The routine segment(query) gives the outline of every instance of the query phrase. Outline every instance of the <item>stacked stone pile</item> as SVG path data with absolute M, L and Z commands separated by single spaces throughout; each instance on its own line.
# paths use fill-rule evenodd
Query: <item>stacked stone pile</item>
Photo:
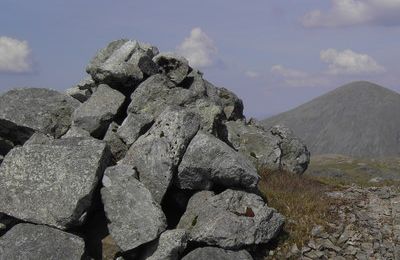
M 247 122 L 243 114 L 243 102 L 229 90 L 216 87 L 204 79 L 202 73 L 190 67 L 186 59 L 171 53 L 159 53 L 156 47 L 132 40 L 117 40 L 98 52 L 87 67 L 88 77 L 63 94 L 53 90 L 32 88 L 12 90 L 0 96 L 0 236 L 0 259 L 68 259 L 101 258 L 95 253 L 102 245 L 93 246 L 89 230 L 106 229 L 103 235 L 114 244 L 110 258 L 136 259 L 251 259 L 251 248 L 268 242 L 277 235 L 284 223 L 284 217 L 266 204 L 257 189 L 259 178 L 256 167 L 285 170 L 299 174 L 303 173 L 309 163 L 309 154 L 303 143 L 286 128 L 276 127 L 266 130 L 253 121 Z M 95 222 L 101 215 L 105 216 L 103 224 Z

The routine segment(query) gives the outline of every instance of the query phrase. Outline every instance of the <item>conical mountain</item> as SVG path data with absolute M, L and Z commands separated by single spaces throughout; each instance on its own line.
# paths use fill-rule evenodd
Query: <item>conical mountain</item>
M 400 155 L 400 94 L 378 85 L 364 81 L 356 81 L 340 87 L 311 101 L 289 111 L 274 116 L 263 121 L 264 126 L 268 127 L 278 124 L 282 124 L 292 128 L 295 133 L 304 140 L 312 154 L 340 154 L 358 157 L 383 157 Z

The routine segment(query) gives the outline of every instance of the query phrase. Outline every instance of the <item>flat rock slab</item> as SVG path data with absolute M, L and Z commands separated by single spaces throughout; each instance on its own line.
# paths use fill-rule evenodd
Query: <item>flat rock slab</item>
M 213 136 L 200 130 L 189 145 L 179 167 L 178 173 L 175 180 L 175 184 L 182 189 L 189 189 L 198 190 L 211 189 L 216 186 L 229 188 L 236 187 L 248 190 L 256 190 L 259 176 L 255 168 L 252 164 L 245 156 L 231 148 L 227 144 Z
M 93 193 L 102 177 L 103 172 L 108 163 L 110 155 L 105 143 L 94 139 L 68 138 L 51 141 L 47 144 L 33 144 L 15 148 L 8 153 L 0 167 L 0 211 L 16 218 L 31 222 L 53 226 L 63 229 L 80 224 L 84 221 L 86 215 L 91 205 Z
M 0 237 L 0 260 L 40 259 L 53 260 L 80 260 L 84 256 L 85 248 L 85 244 L 82 238 L 56 229 L 41 225 L 25 224 L 18 224 L 8 231 L 4 236 Z
M 122 163 L 134 166 L 138 171 L 140 177 L 140 181 L 151 191 L 156 202 L 160 204 L 172 180 L 173 175 L 190 141 L 196 134 L 199 128 L 199 119 L 197 115 L 184 109 L 177 107 L 168 107 L 159 117 L 148 132 L 140 137 L 129 149 L 124 159 L 122 159 Z
M 24 89 L 15 89 L 7 92 L 0 96 L 0 135 L 16 144 L 22 144 L 35 132 L 40 132 L 50 134 L 55 137 L 59 137 L 69 130 L 71 123 L 71 116 L 75 109 L 79 106 L 80 102 L 66 95 L 50 89 L 34 88 L 26 88 Z
M 101 84 L 89 99 L 75 110 L 73 117 L 73 122 L 74 126 L 80 127 L 82 129 L 87 131 L 95 137 L 102 137 L 107 130 L 109 125 L 117 114 L 120 108 L 125 100 L 125 96 L 121 93 L 119 91 L 115 90 L 104 84 Z
M 101 194 L 107 218 L 111 221 L 108 225 L 110 233 L 114 240 L 123 251 L 127 251 L 135 248 L 141 245 L 156 239 L 167 227 L 166 218 L 160 206 L 154 200 L 149 190 L 141 183 L 136 178 L 136 172 L 130 167 L 126 165 L 117 165 L 106 169 L 103 179 L 104 186 L 101 190 Z
M 194 250 L 181 259 L 184 260 L 254 260 L 248 252 L 244 250 L 238 251 L 233 251 L 225 250 L 220 248 L 212 247 L 202 247 L 204 248 L 199 248 Z
M 204 191 L 196 193 L 189 201 L 187 208 L 179 223 L 177 228 L 183 228 L 189 230 L 190 234 L 190 240 L 195 242 L 202 243 L 212 246 L 217 246 L 226 249 L 239 249 L 247 246 L 267 243 L 278 234 L 284 223 L 284 217 L 273 209 L 268 207 L 260 196 L 242 191 L 227 190 L 217 195 L 209 191 Z

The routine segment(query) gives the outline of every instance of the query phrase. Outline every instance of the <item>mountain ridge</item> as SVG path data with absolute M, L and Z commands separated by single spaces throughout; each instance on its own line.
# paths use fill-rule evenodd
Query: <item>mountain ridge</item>
M 306 103 L 288 111 L 263 120 L 262 124 L 267 128 L 277 124 L 282 124 L 291 128 L 301 138 L 305 141 L 312 154 L 341 154 L 359 157 L 380 157 L 400 155 L 400 118 L 396 115 L 400 115 L 400 94 L 376 84 L 366 81 L 355 81 L 335 89 Z

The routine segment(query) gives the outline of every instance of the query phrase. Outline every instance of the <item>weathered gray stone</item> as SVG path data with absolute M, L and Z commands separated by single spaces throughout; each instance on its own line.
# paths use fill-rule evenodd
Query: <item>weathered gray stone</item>
M 24 146 L 31 145 L 46 144 L 50 144 L 54 139 L 53 137 L 39 132 L 35 132 L 24 144 Z
M 10 141 L 15 145 L 22 144 L 35 132 L 40 132 L 50 134 L 55 137 L 60 137 L 69 129 L 71 122 L 71 115 L 80 103 L 76 100 L 66 95 L 53 90 L 37 88 L 28 88 L 24 89 L 15 89 L 7 92 L 0 96 L 0 136 L 5 139 Z
M 218 88 L 217 90 L 218 96 L 219 96 L 222 103 L 223 109 L 227 119 L 230 120 L 235 120 L 242 119 L 244 118 L 243 111 L 244 108 L 242 100 L 237 97 L 234 93 L 224 88 Z
M 128 251 L 157 238 L 161 232 L 165 230 L 167 226 L 165 216 L 161 208 L 154 200 L 149 190 L 141 183 L 136 178 L 136 172 L 131 166 L 123 165 L 118 165 L 106 169 L 103 179 L 104 186 L 101 190 L 101 194 L 107 218 L 111 221 L 108 225 L 111 235 L 118 245 L 124 251 Z
M 141 259 L 152 260 L 178 260 L 182 253 L 185 249 L 187 245 L 188 238 L 188 234 L 186 230 L 182 229 L 175 229 L 173 230 L 168 230 L 161 234 L 160 238 L 147 248 Z
M 66 90 L 66 94 L 72 97 L 80 102 L 84 102 L 88 99 L 89 99 L 92 93 L 89 89 L 81 89 L 77 86 L 75 86 Z
M 5 235 L 0 238 L 0 259 L 3 260 L 31 259 L 72 260 L 79 260 L 84 257 L 85 245 L 83 239 L 77 236 L 52 228 L 46 226 L 29 224 L 18 224 L 8 231 Z
M 191 241 L 202 243 L 213 246 L 218 246 L 227 249 L 238 249 L 246 246 L 259 244 L 268 242 L 278 234 L 284 223 L 284 217 L 273 209 L 268 207 L 264 202 L 262 198 L 255 194 L 232 190 L 227 190 L 217 195 L 209 191 L 204 191 L 196 193 L 189 201 L 187 208 L 177 227 L 189 230 Z
M 253 122 L 247 124 L 243 121 L 239 120 L 237 121 L 229 121 L 225 123 L 228 133 L 227 138 L 234 148 L 245 155 L 252 160 L 255 166 L 259 168 L 266 168 L 270 170 L 284 170 L 299 174 L 302 174 L 307 168 L 310 159 L 310 155 L 304 144 L 287 129 L 279 128 L 273 128 L 267 131 Z
M 160 68 L 161 72 L 168 76 L 172 81 L 178 84 L 180 84 L 186 77 L 189 72 L 190 67 L 189 66 L 188 61 L 183 57 L 177 55 L 173 53 L 161 53 L 159 54 L 153 58 L 153 60 Z
M 158 69 L 157 65 L 152 60 L 154 54 L 158 52 L 158 51 L 155 47 L 135 41 L 127 40 L 118 40 L 113 42 L 112 42 L 105 48 L 99 51 L 87 67 L 86 70 L 97 83 L 103 83 L 115 86 L 119 85 L 123 88 L 134 88 L 146 77 L 157 73 Z
M 81 137 L 90 138 L 91 136 L 89 132 L 79 127 L 75 126 L 71 126 L 71 127 L 67 132 L 66 134 L 62 136 L 62 138 L 66 138 Z
M 289 128 L 281 126 L 275 126 L 268 130 L 272 135 L 278 136 L 281 140 L 280 148 L 282 152 L 281 159 L 281 165 L 282 169 L 292 172 L 296 173 L 301 174 L 306 170 L 310 161 L 310 153 L 304 143 L 296 136 L 293 133 Z
M 90 90 L 91 92 L 95 92 L 93 91 L 96 87 L 96 84 L 90 75 L 88 75 L 80 81 L 77 85 L 77 87 L 81 90 Z
M 117 132 L 119 128 L 118 124 L 114 122 L 112 122 L 109 127 L 107 131 L 103 140 L 106 141 L 110 148 L 110 150 L 112 154 L 115 161 L 118 161 L 122 159 L 125 155 L 128 149 L 128 147 L 123 141 Z
M 211 134 L 216 135 L 218 134 L 218 130 L 221 128 L 222 122 L 224 118 L 222 107 L 218 105 L 214 102 L 209 99 L 197 99 L 196 102 L 189 106 L 191 110 L 199 115 L 201 120 L 201 130 L 202 130 Z
M 144 134 L 145 131 L 150 128 L 151 124 L 154 122 L 152 117 L 149 115 L 145 113 L 146 114 L 137 114 L 129 113 L 127 117 L 123 122 L 121 126 L 118 129 L 117 133 L 124 141 L 128 146 L 132 145 L 138 138 L 140 135 Z
M 190 104 L 201 98 L 203 94 L 197 92 L 192 89 L 183 88 L 179 87 L 165 75 L 161 74 L 157 74 L 149 78 L 138 86 L 138 87 L 131 96 L 131 102 L 128 108 L 128 112 L 138 114 L 148 114 L 154 118 L 158 117 L 159 114 L 164 111 L 166 107 L 170 105 L 183 106 Z
M 109 153 L 105 143 L 93 139 L 67 138 L 52 141 L 51 143 L 42 145 L 38 144 L 33 144 L 15 148 L 8 153 L 0 167 L 0 211 L 17 218 L 30 222 L 49 225 L 64 229 L 71 226 L 80 225 L 85 219 L 91 205 L 93 193 L 96 188 L 109 161 Z
M 202 248 L 198 248 L 192 251 L 181 259 L 184 260 L 254 260 L 248 252 L 244 250 L 238 251 L 233 251 L 225 250 L 220 248 L 212 247 L 204 247 Z
M 228 188 L 236 187 L 248 190 L 256 190 L 259 178 L 256 170 L 250 161 L 243 155 L 238 153 L 226 144 L 212 135 L 199 131 L 189 145 L 179 167 L 178 173 L 175 180 L 175 184 L 180 188 L 185 189 L 192 189 L 196 190 L 211 189 L 215 186 L 220 186 Z
M 235 149 L 242 153 L 252 160 L 256 167 L 264 167 L 271 170 L 279 170 L 281 167 L 281 163 L 280 159 L 282 154 L 279 144 L 280 144 L 280 138 L 273 135 L 269 134 L 263 129 L 253 125 L 247 124 L 243 121 L 237 120 L 239 121 L 229 121 L 225 123 L 228 134 L 227 136 L 229 141 Z
M 96 137 L 100 137 L 104 135 L 109 125 L 117 114 L 125 99 L 125 96 L 116 90 L 113 89 L 106 85 L 102 84 L 98 88 L 88 101 L 84 103 L 75 110 L 73 117 L 73 124 L 89 132 L 92 136 Z
M 190 141 L 199 129 L 199 118 L 193 113 L 189 112 L 184 109 L 176 107 L 169 107 L 164 111 L 146 134 L 141 136 L 129 149 L 122 163 L 134 166 L 138 171 L 140 177 L 140 181 L 149 189 L 157 202 L 160 204 L 165 193 L 170 184 L 173 174 L 177 167 Z

